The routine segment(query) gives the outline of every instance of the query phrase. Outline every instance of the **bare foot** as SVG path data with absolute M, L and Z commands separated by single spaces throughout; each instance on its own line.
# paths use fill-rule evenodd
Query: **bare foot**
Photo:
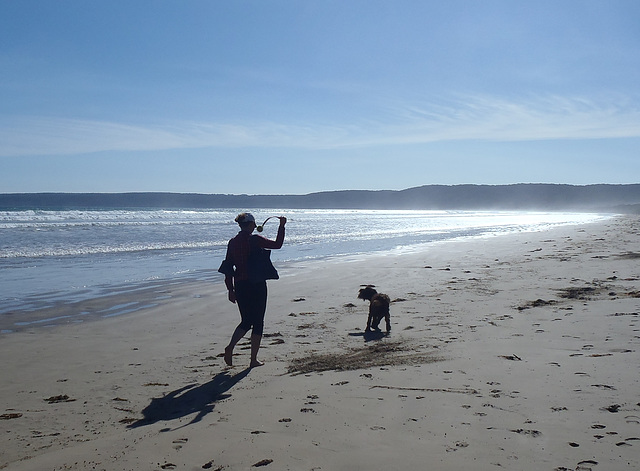
M 264 365 L 264 362 L 258 361 L 260 360 L 255 360 L 250 363 L 250 368 L 259 367 Z
M 224 359 L 225 363 L 229 366 L 232 366 L 232 361 L 233 349 L 231 349 L 228 347 L 226 347 L 225 350 L 224 355 Z

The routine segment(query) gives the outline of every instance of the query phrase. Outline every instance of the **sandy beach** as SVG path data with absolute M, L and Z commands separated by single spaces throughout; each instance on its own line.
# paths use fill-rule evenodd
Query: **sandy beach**
M 236 306 L 227 301 L 224 283 L 155 286 L 158 305 L 129 315 L 53 328 L 33 328 L 0 336 L 0 469 L 15 470 L 344 470 L 504 470 L 605 471 L 640 469 L 640 219 L 622 216 L 602 223 L 562 227 L 543 232 L 436 243 L 412 252 L 279 266 L 281 279 L 269 283 L 269 304 L 260 358 L 266 366 L 249 370 L 248 339 L 239 343 L 232 368 L 225 366 L 221 355 L 239 318 Z M 368 305 L 355 297 L 361 284 L 372 284 L 391 297 L 391 335 L 365 334 Z

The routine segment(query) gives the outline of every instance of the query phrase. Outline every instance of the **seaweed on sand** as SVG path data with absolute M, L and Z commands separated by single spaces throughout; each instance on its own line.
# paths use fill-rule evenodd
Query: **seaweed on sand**
M 575 299 L 586 300 L 590 299 L 590 296 L 598 294 L 596 288 L 592 287 L 572 287 L 559 290 L 560 294 L 558 295 L 562 298 L 569 299 Z
M 432 351 L 422 351 L 420 347 L 405 341 L 387 341 L 379 342 L 374 345 L 351 349 L 344 351 L 320 354 L 313 353 L 308 356 L 291 360 L 287 372 L 293 375 L 327 371 L 350 371 L 374 367 L 425 364 L 444 360 Z

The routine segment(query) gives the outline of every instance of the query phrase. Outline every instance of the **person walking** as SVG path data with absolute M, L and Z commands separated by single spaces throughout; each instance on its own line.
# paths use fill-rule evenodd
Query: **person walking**
M 276 239 L 272 240 L 258 235 L 251 235 L 257 226 L 253 214 L 244 212 L 238 215 L 235 220 L 240 227 L 240 232 L 228 242 L 226 257 L 218 271 L 225 274 L 225 284 L 227 288 L 229 301 L 238 305 L 241 318 L 241 322 L 236 328 L 224 353 L 224 362 L 231 367 L 233 363 L 233 350 L 237 343 L 251 330 L 251 351 L 250 368 L 261 366 L 265 364 L 257 359 L 263 333 L 267 301 L 267 289 L 266 278 L 277 278 L 277 274 L 269 263 L 275 275 L 256 274 L 251 266 L 259 257 L 259 252 L 265 249 L 279 249 L 284 245 L 286 217 L 278 217 L 280 222 Z

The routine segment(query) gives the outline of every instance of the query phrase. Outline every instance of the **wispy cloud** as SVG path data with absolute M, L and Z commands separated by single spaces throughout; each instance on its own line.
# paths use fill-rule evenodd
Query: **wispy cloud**
M 47 118 L 25 118 L 17 120 L 0 120 L 0 156 L 81 154 L 105 151 L 146 151 L 176 149 L 218 147 L 252 147 L 319 148 L 356 147 L 383 145 L 397 145 L 462 140 L 522 141 L 529 140 L 624 138 L 640 136 L 640 109 L 635 101 L 626 101 L 621 99 L 596 101 L 582 98 L 548 97 L 519 101 L 474 96 L 436 103 L 396 104 L 380 113 L 377 119 L 368 119 L 353 123 L 325 124 L 297 124 L 268 122 L 237 124 L 190 122 L 180 122 L 169 125 L 136 125 L 99 121 Z
M 447 140 L 472 140 L 515 141 L 569 139 L 587 139 L 640 137 L 640 108 L 629 104 L 627 100 L 594 101 L 582 98 L 549 97 L 518 101 L 476 96 L 472 97 L 462 97 L 455 102 L 398 107 L 398 123 L 390 126 L 388 136 L 396 142 L 429 142 Z

